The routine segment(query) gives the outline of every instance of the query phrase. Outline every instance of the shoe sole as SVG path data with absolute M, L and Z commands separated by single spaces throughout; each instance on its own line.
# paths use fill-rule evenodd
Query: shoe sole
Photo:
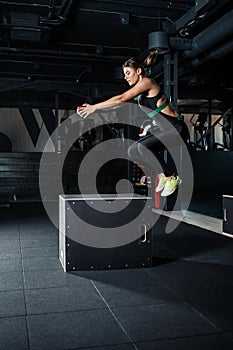
M 163 190 L 165 186 L 165 185 L 161 188 L 156 188 L 155 190 L 157 193 Z

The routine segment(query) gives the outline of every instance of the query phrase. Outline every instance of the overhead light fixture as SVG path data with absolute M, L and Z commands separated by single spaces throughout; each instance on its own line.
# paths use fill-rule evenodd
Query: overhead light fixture
M 164 54 L 169 52 L 170 50 L 169 41 L 169 37 L 167 32 L 161 31 L 157 31 L 149 34 L 148 41 L 149 41 L 148 46 L 149 44 L 149 51 L 158 50 L 159 55 L 160 54 Z

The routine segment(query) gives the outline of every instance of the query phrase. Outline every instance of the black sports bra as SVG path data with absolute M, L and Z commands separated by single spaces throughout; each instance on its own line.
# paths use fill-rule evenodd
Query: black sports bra
M 152 110 L 154 110 L 158 108 L 157 103 L 164 95 L 164 93 L 160 90 L 157 95 L 152 97 L 148 97 L 144 94 L 141 94 L 139 98 L 139 104 L 145 107 L 147 107 L 151 109 Z
M 144 94 L 142 94 L 134 98 L 134 100 L 138 102 L 139 106 L 143 107 L 141 108 L 145 107 L 153 111 L 147 113 L 148 117 L 152 118 L 158 114 L 160 114 L 167 118 L 171 118 L 173 119 L 174 118 L 162 112 L 162 110 L 168 106 L 169 105 L 169 101 L 164 92 L 160 90 L 157 95 L 152 97 L 148 97 Z M 164 103 L 159 107 L 157 107 L 157 103 L 159 99 L 160 99 L 165 96 L 167 98 L 166 99 Z M 183 117 L 180 115 L 176 117 L 175 120 L 183 120 Z

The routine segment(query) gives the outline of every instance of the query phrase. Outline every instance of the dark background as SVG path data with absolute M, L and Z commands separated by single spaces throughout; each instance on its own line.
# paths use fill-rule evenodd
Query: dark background
M 130 56 L 145 58 L 149 51 L 148 44 L 148 37 L 151 32 L 162 31 L 168 33 L 172 52 L 178 48 L 179 59 L 178 68 L 179 108 L 184 113 L 193 113 L 208 110 L 208 103 L 210 99 L 213 112 L 222 112 L 232 103 L 232 56 L 233 41 L 232 0 L 210 1 L 179 0 L 175 1 L 129 0 L 108 1 L 102 0 L 89 1 L 59 0 L 44 0 L 12 1 L 0 1 L 0 106 L 5 107 L 33 106 L 56 107 L 56 97 L 59 101 L 59 108 L 74 109 L 76 105 L 86 100 L 93 101 L 109 97 L 128 88 L 120 78 L 119 71 L 123 62 Z M 158 82 L 163 84 L 163 55 L 160 55 L 152 75 Z M 191 50 L 186 48 L 193 45 Z

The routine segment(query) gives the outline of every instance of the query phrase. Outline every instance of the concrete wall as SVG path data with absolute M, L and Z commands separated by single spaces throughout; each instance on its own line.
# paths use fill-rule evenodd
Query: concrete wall
M 40 130 L 39 136 L 35 146 L 31 139 L 27 129 L 25 125 L 21 115 L 18 109 L 0 108 L 0 132 L 1 132 L 8 136 L 11 141 L 12 145 L 12 152 L 42 152 L 49 138 L 49 135 L 38 109 L 34 109 L 32 110 Z M 59 120 L 58 122 L 60 123 L 61 118 L 66 117 L 73 114 L 75 111 L 69 111 L 59 110 L 58 116 Z

